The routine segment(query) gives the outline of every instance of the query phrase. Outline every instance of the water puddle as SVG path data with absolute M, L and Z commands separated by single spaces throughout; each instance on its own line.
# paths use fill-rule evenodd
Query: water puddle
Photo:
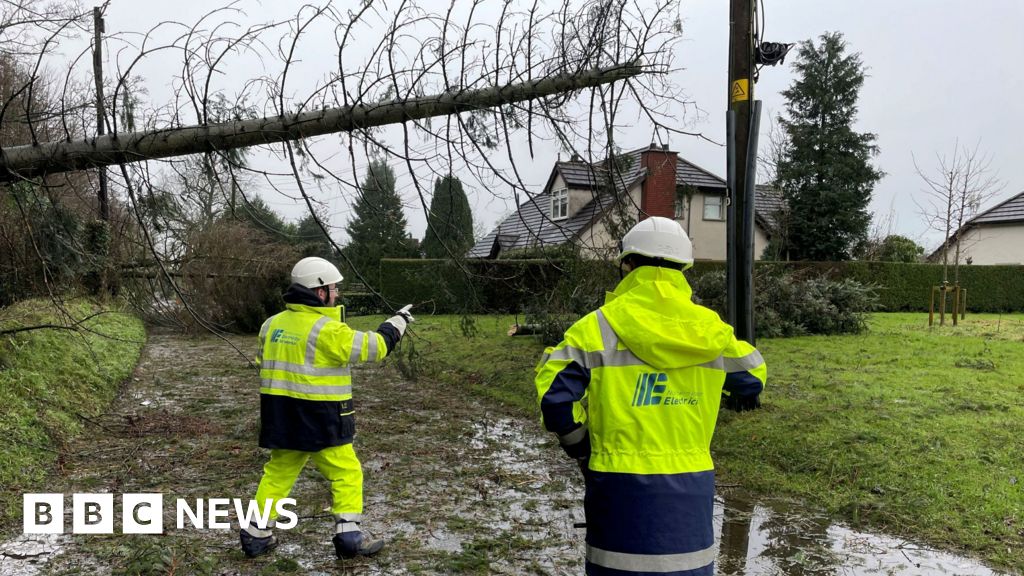
M 715 527 L 720 546 L 716 572 L 721 575 L 764 576 L 817 576 L 831 575 L 854 576 L 929 576 L 933 575 L 1006 576 L 1011 574 L 990 569 L 976 560 L 937 550 L 899 538 L 863 532 L 831 522 L 827 516 L 794 511 L 784 503 L 773 503 L 771 507 L 729 497 L 716 499 Z
M 46 563 L 54 557 L 62 553 L 70 538 L 66 535 L 54 534 L 31 534 L 21 536 L 0 544 L 0 576 L 32 576 L 42 573 Z

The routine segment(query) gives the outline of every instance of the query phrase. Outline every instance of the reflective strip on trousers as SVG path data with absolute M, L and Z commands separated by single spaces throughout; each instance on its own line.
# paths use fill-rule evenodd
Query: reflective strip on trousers
M 764 362 L 763 357 L 757 349 L 744 356 L 737 358 L 723 357 L 725 370 L 730 373 L 734 372 L 749 371 L 761 366 Z
M 317 367 L 306 364 L 297 364 L 289 362 L 277 360 L 265 360 L 261 366 L 261 370 L 280 370 L 302 375 L 315 376 L 351 376 L 351 369 L 347 367 Z
M 279 379 L 266 379 L 265 377 L 262 381 L 262 387 L 277 390 L 281 390 L 311 395 L 330 395 L 334 396 L 345 395 L 350 395 L 352 391 L 352 385 L 318 385 L 302 384 Z
M 609 551 L 587 545 L 587 561 L 600 566 L 612 569 L 631 572 L 644 572 L 663 573 L 693 570 L 707 566 L 715 560 L 717 553 L 717 547 L 713 545 L 705 549 L 692 552 L 673 554 L 635 554 Z

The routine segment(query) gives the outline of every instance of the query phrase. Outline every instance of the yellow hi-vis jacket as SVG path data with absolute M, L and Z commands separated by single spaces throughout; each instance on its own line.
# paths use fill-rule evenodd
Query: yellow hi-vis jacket
M 266 448 L 283 448 L 296 450 L 315 451 L 352 442 L 355 429 L 350 365 L 381 360 L 389 353 L 388 342 L 392 345 L 400 339 L 400 334 L 389 324 L 382 324 L 378 331 L 363 332 L 354 330 L 342 321 L 342 307 L 327 307 L 296 303 L 316 297 L 294 284 L 286 295 L 286 310 L 269 318 L 260 330 L 260 349 L 256 359 L 260 369 L 261 417 L 260 446 Z M 380 333 L 394 331 L 386 337 Z
M 544 425 L 558 436 L 567 453 L 578 458 L 589 458 L 586 501 L 588 574 L 654 573 L 681 574 L 710 574 L 715 554 L 712 520 L 714 477 L 710 447 L 723 391 L 746 396 L 761 393 L 768 371 L 757 349 L 734 337 L 732 329 L 714 312 L 691 302 L 691 291 L 681 271 L 643 265 L 625 277 L 603 306 L 571 326 L 560 344 L 546 350 L 535 377 Z

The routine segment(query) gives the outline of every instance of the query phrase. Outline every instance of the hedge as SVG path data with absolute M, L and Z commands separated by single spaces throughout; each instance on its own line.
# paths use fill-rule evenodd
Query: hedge
M 932 287 L 940 284 L 942 280 L 942 264 L 930 264 L 850 261 L 852 262 L 824 263 L 820 262 L 758 263 L 757 270 L 766 269 L 769 273 L 786 270 L 796 273 L 818 273 L 833 278 L 849 278 L 864 284 L 877 286 L 882 311 L 928 311 Z M 1024 266 L 999 265 L 995 266 L 960 265 L 960 285 L 968 290 L 967 309 L 972 312 L 995 312 L 1024 311 Z M 949 267 L 949 278 L 953 277 L 953 268 Z
M 564 279 L 590 290 L 596 285 L 602 290 L 611 290 L 617 282 L 618 274 L 613 263 L 601 261 L 557 260 L 470 260 L 458 265 L 449 260 L 385 259 L 380 263 L 380 291 L 392 306 L 415 302 L 421 311 L 438 313 L 519 312 L 564 288 Z M 937 264 L 912 264 L 881 262 L 850 261 L 846 262 L 757 262 L 756 275 L 790 273 L 798 275 L 823 275 L 836 280 L 846 278 L 877 287 L 883 311 L 928 311 L 931 286 L 939 285 L 942 278 L 942 266 Z M 1024 311 L 1024 266 L 995 266 L 961 265 L 960 270 L 961 286 L 968 289 L 968 312 Z M 686 275 L 691 281 L 708 272 L 725 268 L 725 262 L 700 261 Z
M 517 312 L 538 293 L 551 290 L 560 278 L 567 275 L 566 263 L 546 260 L 481 260 L 458 263 L 448 260 L 406 259 L 383 259 L 380 264 L 380 292 L 392 307 L 414 302 L 420 311 L 437 313 L 494 311 L 501 312 Z

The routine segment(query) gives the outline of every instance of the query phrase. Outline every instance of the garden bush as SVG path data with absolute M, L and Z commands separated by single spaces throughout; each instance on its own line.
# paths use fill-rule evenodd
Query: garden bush
M 866 313 L 878 308 L 878 299 L 875 288 L 850 279 L 832 279 L 822 276 L 787 272 L 780 274 L 760 269 L 755 281 L 755 326 L 758 335 L 764 337 L 784 337 L 808 334 L 827 334 L 858 333 L 865 328 Z M 722 318 L 726 319 L 726 277 L 724 271 L 711 271 L 697 277 L 693 283 L 695 301 L 716 311 Z

